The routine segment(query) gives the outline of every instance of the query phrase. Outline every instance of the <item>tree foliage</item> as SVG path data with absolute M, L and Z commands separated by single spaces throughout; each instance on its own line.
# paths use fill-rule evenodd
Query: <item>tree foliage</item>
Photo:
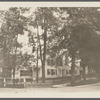
M 19 47 L 17 39 L 18 38 L 18 34 L 24 34 L 24 30 L 28 29 L 26 28 L 27 24 L 26 23 L 28 18 L 24 17 L 22 14 L 23 10 L 24 12 L 24 8 L 22 9 L 19 8 L 15 7 L 13 8 L 9 8 L 9 10 L 5 12 L 2 25 L 1 26 L 1 35 L 0 35 L 3 40 L 2 43 L 3 55 L 4 59 L 3 63 L 4 62 L 3 70 L 9 69 L 11 71 L 12 68 L 16 69 L 15 68 L 15 63 L 16 57 L 15 58 L 17 50 L 18 45 Z M 4 75 L 6 72 L 4 70 Z M 22 12 L 20 11 L 22 10 Z

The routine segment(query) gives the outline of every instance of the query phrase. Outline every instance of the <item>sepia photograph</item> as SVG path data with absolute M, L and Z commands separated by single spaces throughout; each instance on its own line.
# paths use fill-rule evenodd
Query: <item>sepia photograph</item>
M 70 98 L 100 98 L 100 2 L 0 2 L 0 98 L 20 98 Z

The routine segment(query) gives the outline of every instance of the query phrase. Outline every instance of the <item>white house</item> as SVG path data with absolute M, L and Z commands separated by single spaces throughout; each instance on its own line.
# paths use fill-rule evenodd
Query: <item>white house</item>
M 45 68 L 45 77 L 48 78 L 53 78 L 60 77 L 71 76 L 71 66 L 69 63 L 69 65 L 64 63 L 64 59 L 59 61 L 62 61 L 57 64 L 59 65 L 54 65 L 52 59 L 47 59 L 45 65 L 46 63 Z M 39 58 L 38 62 L 39 62 L 38 70 L 37 70 L 37 66 L 35 65 L 34 65 L 30 67 L 25 68 L 25 67 L 16 68 L 16 73 L 15 77 L 18 78 L 36 78 L 37 76 L 37 71 L 38 71 L 38 77 L 41 78 L 42 76 L 42 71 L 41 62 Z M 75 71 L 75 75 L 80 75 L 80 71 L 83 69 L 80 67 L 80 60 L 77 60 L 76 63 Z M 62 62 L 63 60 L 63 64 Z

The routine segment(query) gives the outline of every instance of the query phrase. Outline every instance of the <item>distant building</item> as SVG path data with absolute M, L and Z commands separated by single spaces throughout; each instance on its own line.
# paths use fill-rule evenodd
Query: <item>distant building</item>
M 66 63 L 64 59 L 60 58 L 59 59 L 61 60 L 57 61 L 53 61 L 53 57 L 52 60 L 50 57 L 46 59 L 45 72 L 45 77 L 47 78 L 51 78 L 62 77 L 71 76 L 71 64 L 70 63 Z M 37 74 L 37 67 L 38 66 L 34 65 L 30 67 L 28 67 L 26 68 L 22 66 L 23 67 L 18 68 L 20 67 L 17 68 L 16 66 L 16 73 L 15 77 L 18 78 L 36 78 Z M 75 75 L 80 75 L 80 73 L 82 69 L 80 66 L 80 60 L 77 60 L 76 63 L 75 71 Z M 42 76 L 42 71 L 41 62 L 39 58 L 38 62 L 39 60 L 38 73 L 38 77 L 41 78 Z

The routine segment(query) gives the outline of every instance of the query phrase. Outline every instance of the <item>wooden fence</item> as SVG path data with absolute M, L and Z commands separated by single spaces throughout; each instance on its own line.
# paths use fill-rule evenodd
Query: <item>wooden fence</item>
M 37 84 L 37 81 L 31 78 L 30 79 L 28 78 L 16 78 L 18 79 L 12 78 L 0 78 L 0 87 L 6 87 L 15 88 L 13 87 L 17 88 L 21 88 L 22 86 L 22 88 L 30 86 L 33 87 L 31 86 L 35 87 L 33 86 L 38 87 L 40 87 L 41 85 L 41 87 L 54 85 L 68 83 L 70 81 L 70 77 L 63 77 L 59 78 L 53 78 L 49 79 L 51 78 L 46 79 L 46 82 L 44 83 L 42 83 L 42 79 L 39 79 Z M 79 77 L 81 76 L 78 76 L 77 75 L 76 80 L 81 78 Z

